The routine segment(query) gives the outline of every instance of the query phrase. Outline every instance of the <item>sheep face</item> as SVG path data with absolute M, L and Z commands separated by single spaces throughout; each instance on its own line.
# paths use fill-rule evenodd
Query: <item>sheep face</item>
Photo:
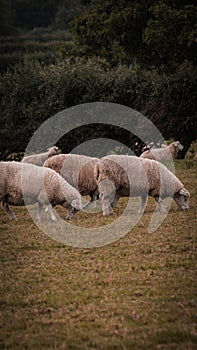
M 71 206 L 77 210 L 78 211 L 82 209 L 82 205 L 80 200 L 76 199 L 74 199 L 73 201 L 72 199 Z
M 179 192 L 174 195 L 174 199 L 181 210 L 188 210 L 189 208 L 189 199 L 190 195 L 188 191 L 184 188 L 182 188 Z
M 53 149 L 55 154 L 58 154 L 59 150 L 60 149 L 56 146 L 52 147 L 52 149 Z
M 49 158 L 58 154 L 59 152 L 59 148 L 56 146 L 54 146 L 48 149 L 48 158 Z
M 180 151 L 182 151 L 184 147 L 183 146 L 179 141 L 177 141 L 173 143 L 173 145 L 175 148 L 176 149 Z

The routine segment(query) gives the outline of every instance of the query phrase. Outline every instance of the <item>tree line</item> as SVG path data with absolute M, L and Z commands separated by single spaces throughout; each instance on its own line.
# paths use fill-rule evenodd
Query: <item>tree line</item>
M 196 1 L 192 0 L 162 0 L 158 1 L 152 0 L 123 0 L 119 1 L 107 0 L 98 0 L 94 5 L 90 12 L 75 18 L 73 22 L 73 31 L 75 40 L 84 53 L 89 56 L 96 55 L 105 58 L 113 64 L 121 63 L 125 64 L 129 64 L 136 61 L 146 67 L 151 66 L 175 70 L 177 65 L 186 60 L 197 64 L 197 31 L 196 27 L 197 17 L 197 10 Z
M 97 101 L 119 103 L 137 110 L 152 120 L 166 139 L 172 138 L 177 139 L 185 146 L 182 158 L 192 142 L 197 139 L 196 93 L 197 77 L 196 60 L 197 32 L 196 28 L 197 18 L 197 8 L 195 0 L 120 0 L 116 1 L 108 0 L 76 0 L 72 1 L 16 0 L 0 0 L 0 27 L 6 35 L 13 33 L 13 27 L 28 29 L 38 26 L 47 27 L 53 25 L 62 26 L 72 32 L 74 45 L 68 54 L 67 50 L 61 50 L 61 56 L 57 60 L 46 62 L 29 59 L 22 63 L 11 67 L 1 75 L 0 86 L 1 121 L 0 138 L 0 158 L 4 159 L 14 151 L 23 152 L 31 136 L 41 123 L 58 111 L 81 103 Z M 102 126 L 94 128 L 90 127 L 77 130 L 59 141 L 59 146 L 66 152 L 70 151 L 80 142 L 97 137 L 114 137 L 128 146 L 139 154 L 144 144 L 138 142 L 139 147 L 135 150 L 136 138 L 122 130 Z
M 91 57 L 96 56 L 106 60 L 113 66 L 120 63 L 129 65 L 134 62 L 141 64 L 144 68 L 156 67 L 165 70 L 175 71 L 177 66 L 186 60 L 196 65 L 197 61 L 197 31 L 196 27 L 197 19 L 197 8 L 195 0 L 116 0 L 51 0 L 47 1 L 43 0 L 0 0 L 0 35 L 10 35 L 20 29 L 26 30 L 41 27 L 45 28 L 50 27 L 61 29 L 68 29 L 72 32 L 74 41 L 77 49 L 74 53 L 75 56 Z

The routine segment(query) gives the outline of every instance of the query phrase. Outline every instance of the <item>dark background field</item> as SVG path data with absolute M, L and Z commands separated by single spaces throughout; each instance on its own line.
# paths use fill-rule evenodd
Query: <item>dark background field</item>
M 31 136 L 45 120 L 64 109 L 80 104 L 92 102 L 110 102 L 128 106 L 140 112 L 152 121 L 161 132 L 165 140 L 179 140 L 185 148 L 178 156 L 183 159 L 191 145 L 197 138 L 196 96 L 197 86 L 196 54 L 197 50 L 196 31 L 197 12 L 196 1 L 192 0 L 147 0 L 138 1 L 86 0 L 19 0 L 0 0 L 0 124 L 0 160 L 13 159 L 13 154 L 19 159 L 24 153 Z M 100 137 L 113 138 L 124 143 L 139 156 L 145 143 L 123 130 L 119 130 L 101 125 L 102 127 L 76 130 L 58 143 L 63 152 L 69 152 L 79 144 L 89 139 Z M 146 143 L 152 142 L 151 137 Z

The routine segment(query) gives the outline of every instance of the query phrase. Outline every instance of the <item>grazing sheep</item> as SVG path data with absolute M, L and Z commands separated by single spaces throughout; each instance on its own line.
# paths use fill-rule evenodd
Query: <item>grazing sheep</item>
M 60 154 L 50 158 L 45 161 L 44 166 L 50 168 L 54 170 L 58 173 L 75 188 L 79 191 L 82 196 L 89 195 L 91 198 L 90 202 L 86 204 L 86 208 L 91 202 L 95 202 L 98 196 L 98 191 L 97 184 L 94 178 L 94 167 L 98 160 L 98 158 L 93 158 L 88 156 L 73 154 Z
M 167 160 L 176 159 L 178 155 L 178 152 L 183 149 L 183 147 L 179 141 L 177 141 L 172 143 L 166 147 L 160 148 L 152 148 L 149 150 L 144 151 L 140 156 L 140 158 L 144 158 L 153 159 L 159 161 L 163 161 Z
M 22 158 L 21 162 L 26 163 L 35 164 L 33 165 L 43 166 L 44 162 L 49 158 L 57 154 L 58 154 L 58 150 L 59 150 L 57 146 L 54 146 L 50 148 L 49 149 L 47 152 L 36 154 L 31 155 L 23 157 L 23 160 Z
M 154 160 L 144 159 L 135 156 L 117 155 L 112 155 L 101 158 L 96 164 L 94 172 L 95 180 L 97 181 L 99 193 L 102 200 L 103 211 L 103 215 L 109 215 L 113 213 L 112 206 L 114 207 L 120 197 L 134 197 L 141 196 L 141 207 L 139 212 L 143 213 L 148 196 L 152 196 L 158 203 L 158 207 L 159 211 L 166 211 L 162 204 L 162 199 L 166 197 L 172 197 L 180 208 L 184 210 L 189 208 L 189 192 L 184 187 L 177 177 L 161 163 Z
M 3 208 L 12 220 L 16 220 L 15 216 L 9 207 L 9 205 L 17 206 L 28 205 L 38 203 L 38 213 L 37 217 L 39 221 L 41 217 L 41 212 L 43 205 L 47 205 L 52 220 L 55 222 L 56 218 L 53 212 L 52 207 L 60 205 L 67 209 L 68 213 L 67 219 L 73 216 L 75 210 L 80 210 L 82 207 L 80 193 L 61 177 L 61 176 L 51 169 L 41 167 L 29 164 L 18 162 L 0 162 L 0 200 Z

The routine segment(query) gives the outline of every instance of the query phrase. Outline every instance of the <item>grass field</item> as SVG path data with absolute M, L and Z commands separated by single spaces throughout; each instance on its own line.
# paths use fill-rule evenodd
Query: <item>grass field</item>
M 6 36 L 0 37 L 0 72 L 4 71 L 9 67 L 13 66 L 19 62 L 32 61 L 38 61 L 46 64 L 50 64 L 54 62 L 58 59 L 62 57 L 62 52 L 65 56 L 69 55 L 72 50 L 74 50 L 75 46 L 72 40 L 72 34 L 67 31 L 61 30 L 52 31 L 37 28 L 31 31 L 15 36 Z
M 12 208 L 18 217 L 18 222 L 11 222 L 4 212 L 0 210 L 1 264 L 1 286 L 0 295 L 1 309 L 0 332 L 0 349 L 89 349 L 133 349 L 172 349 L 183 350 L 196 349 L 197 339 L 197 265 L 196 247 L 197 235 L 197 162 L 186 161 L 176 161 L 176 174 L 191 193 L 189 212 L 180 212 L 174 202 L 164 222 L 154 234 L 148 234 L 147 229 L 154 207 L 153 200 L 149 200 L 145 213 L 138 223 L 125 237 L 114 243 L 101 248 L 83 249 L 68 247 L 51 239 L 36 227 L 25 208 Z M 104 218 L 101 213 L 91 214 L 79 213 L 72 224 L 85 226 L 102 225 L 113 218 Z M 118 217 L 126 200 L 121 200 L 120 206 L 116 208 L 114 218 Z

